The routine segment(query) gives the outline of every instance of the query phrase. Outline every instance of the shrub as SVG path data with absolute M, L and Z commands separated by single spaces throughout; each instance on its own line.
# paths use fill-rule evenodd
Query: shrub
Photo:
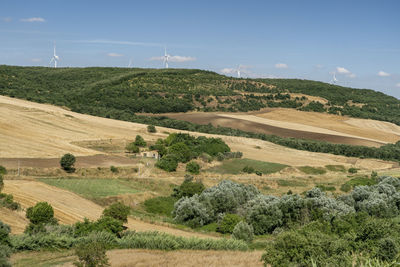
M 352 174 L 354 174 L 358 172 L 358 169 L 353 167 L 352 167 L 348 169 L 348 172 Z
M 128 144 L 127 144 L 126 148 L 125 148 L 128 153 L 139 153 L 140 150 L 138 146 L 134 144 L 136 143 L 133 142 Z
M 110 171 L 113 173 L 118 173 L 118 168 L 114 166 L 110 166 Z
M 139 147 L 145 147 L 147 144 L 143 138 L 142 136 L 138 135 L 137 134 L 135 140 L 134 144 Z
M 147 131 L 150 133 L 156 133 L 157 131 L 154 125 L 148 125 L 147 127 Z
M 26 212 L 26 216 L 30 221 L 33 224 L 38 224 L 55 223 L 56 221 L 54 217 L 54 211 L 51 205 L 46 202 L 38 202 L 35 206 L 31 207 L 28 208 Z
M 3 175 L 1 173 L 0 176 L 0 193 L 4 187 Z
M 229 214 L 229 213 L 225 215 L 221 221 L 218 226 L 217 231 L 224 234 L 228 233 L 232 233 L 235 227 L 239 222 L 243 220 L 243 218 L 238 215 L 234 214 Z
M 237 223 L 232 232 L 232 236 L 234 239 L 241 240 L 248 242 L 250 242 L 253 240 L 254 236 L 253 230 L 252 226 L 243 221 L 239 221 L 241 222 Z
M 10 256 L 12 251 L 11 251 L 10 247 L 3 245 L 0 244 L 0 266 L 3 267 L 10 267 L 12 266 L 8 259 Z
M 178 161 L 174 155 L 173 155 L 167 154 L 169 155 L 164 156 L 156 163 L 156 167 L 157 167 L 166 171 L 171 172 L 175 171 L 178 166 Z
M 352 187 L 350 184 L 346 183 L 344 184 L 342 184 L 340 188 L 340 190 L 344 192 L 348 192 L 351 191 Z
M 201 158 L 203 162 L 209 163 L 212 162 L 213 159 L 211 155 L 210 157 L 210 155 L 206 153 L 203 153 L 200 155 L 200 159 Z
M 199 201 L 199 195 L 195 195 L 189 198 L 188 197 L 184 197 L 179 200 L 175 203 L 174 208 L 172 215 L 173 215 L 175 221 L 179 223 L 183 223 L 193 228 L 205 225 L 212 220 L 210 215 L 207 210 L 206 206 Z
M 193 174 L 199 174 L 200 166 L 197 162 L 193 161 L 189 162 L 186 166 L 186 171 Z
M 5 167 L 0 165 L 0 175 L 4 175 L 7 174 L 7 171 Z
M 179 142 L 174 144 L 168 148 L 168 154 L 171 154 L 175 156 L 179 162 L 185 163 L 189 161 L 194 157 L 193 153 L 189 147 L 184 143 L 183 142 Z
M 9 234 L 11 231 L 9 225 L 6 224 L 1 221 L 0 222 L 0 245 L 4 245 L 9 246 L 10 244 Z
M 75 250 L 75 252 L 78 258 L 78 261 L 74 263 L 75 266 L 82 267 L 97 267 L 97 266 L 101 267 L 110 266 L 108 259 L 106 255 L 106 249 L 104 244 L 99 242 L 92 242 L 90 243 L 82 243 L 78 244 Z
M 253 167 L 249 166 L 245 166 L 242 171 L 246 173 L 250 174 L 255 172 L 255 169 Z
M 103 216 L 107 216 L 121 221 L 125 223 L 129 220 L 127 219 L 130 212 L 130 207 L 129 207 L 125 205 L 120 202 L 115 202 L 117 203 L 114 203 L 107 208 L 103 210 Z
M 218 161 L 223 161 L 225 159 L 225 155 L 223 153 L 219 152 L 218 153 L 216 157 Z
M 91 222 L 86 217 L 83 222 L 79 222 L 75 223 L 74 228 L 74 235 L 75 237 L 84 236 L 88 235 L 89 233 L 96 232 L 101 232 L 103 231 L 111 233 L 115 235 L 119 236 L 124 229 L 122 221 L 115 219 L 111 217 L 102 216 L 101 218 L 96 221 Z
M 179 187 L 175 188 L 174 189 L 174 193 L 173 191 L 172 196 L 178 199 L 182 198 L 183 197 L 191 197 L 195 195 L 196 194 L 200 195 L 205 189 L 204 185 L 200 182 L 184 181 Z
M 74 172 L 75 170 L 74 165 L 76 161 L 76 160 L 75 156 L 69 153 L 67 153 L 62 157 L 60 161 L 60 165 L 65 171 L 70 172 Z

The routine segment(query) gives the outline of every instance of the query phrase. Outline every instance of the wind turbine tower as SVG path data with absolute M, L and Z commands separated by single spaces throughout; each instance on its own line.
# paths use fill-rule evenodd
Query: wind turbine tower
M 338 81 L 336 77 L 336 72 L 333 72 L 333 77 L 331 82 L 332 84 L 336 84 Z
M 51 59 L 49 63 L 49 66 L 53 61 L 54 63 L 54 68 L 57 68 L 57 62 L 60 60 L 59 56 L 56 55 L 56 45 L 54 41 L 53 51 L 54 49 L 53 56 Z
M 237 78 L 241 78 L 241 66 L 239 65 L 237 69 Z
M 170 56 L 171 55 L 167 54 L 167 51 L 165 47 L 164 60 L 165 69 L 166 68 L 168 68 L 168 63 Z

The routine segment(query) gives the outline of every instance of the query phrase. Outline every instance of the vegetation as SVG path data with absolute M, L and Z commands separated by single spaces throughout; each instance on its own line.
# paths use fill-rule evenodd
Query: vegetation
M 38 202 L 35 206 L 31 207 L 29 207 L 26 211 L 26 218 L 29 219 L 30 223 L 25 229 L 25 233 L 31 234 L 44 231 L 45 225 L 53 225 L 57 224 L 57 220 L 54 217 L 54 211 L 51 205 L 46 202 Z
M 140 148 L 134 143 L 136 142 L 132 142 L 128 144 L 127 144 L 125 148 L 128 153 L 138 153 L 140 152 Z
M 218 228 L 217 226 L 217 231 L 224 234 L 229 233 L 231 234 L 238 223 L 243 220 L 243 218 L 236 214 L 231 214 L 227 213 L 229 214 L 225 214 L 223 218 L 219 223 Z
M 277 172 L 287 167 L 286 165 L 276 163 L 272 163 L 261 161 L 254 160 L 250 159 L 234 159 L 230 160 L 223 161 L 221 165 L 208 169 L 208 171 L 224 174 L 238 174 L 244 171 L 248 173 L 252 173 L 256 171 L 266 174 Z
M 254 236 L 254 232 L 252 226 L 248 224 L 244 221 L 239 221 L 241 222 L 237 223 L 232 232 L 232 236 L 233 238 L 238 240 L 242 240 L 246 242 L 250 242 L 253 240 Z
M 145 200 L 143 204 L 144 204 L 145 210 L 150 213 L 163 215 L 171 218 L 171 214 L 174 208 L 174 205 L 177 200 L 177 198 L 170 196 L 161 196 L 153 198 L 152 198 Z
M 4 175 L 7 174 L 7 171 L 5 167 L 0 165 L 0 175 Z
M 130 212 L 130 207 L 129 207 L 125 205 L 120 202 L 115 202 L 117 203 L 114 203 L 105 209 L 104 208 L 103 215 L 103 216 L 110 217 L 119 220 L 124 223 L 125 223 L 129 220 L 127 218 Z
M 61 158 L 60 163 L 61 167 L 67 172 L 74 172 L 75 170 L 74 165 L 76 160 L 75 156 L 69 153 L 67 153 Z
M 145 147 L 147 144 L 145 140 L 144 140 L 142 136 L 138 135 L 137 134 L 135 138 L 134 145 L 135 145 L 139 147 Z
M 0 266 L 8 267 L 12 267 L 8 260 L 11 254 L 11 247 L 10 249 L 11 244 L 9 235 L 10 233 L 10 229 L 9 225 L 5 224 L 1 221 L 0 222 Z
M 202 183 L 201 181 L 197 181 L 193 182 L 193 177 L 189 176 L 185 176 L 188 177 L 184 181 L 179 187 L 175 187 L 171 196 L 177 199 L 179 199 L 183 197 L 191 197 L 195 195 L 196 194 L 200 195 L 205 189 L 205 187 Z
M 156 133 L 157 131 L 154 125 L 148 125 L 147 127 L 147 131 L 150 133 Z
M 199 174 L 200 170 L 200 166 L 197 162 L 193 161 L 189 162 L 186 166 L 186 171 L 192 174 Z
M 78 261 L 74 263 L 75 266 L 80 267 L 103 267 L 110 266 L 108 259 L 106 255 L 106 250 L 105 245 L 99 242 L 93 242 L 89 243 L 82 243 L 76 246 L 75 250 L 78 257 Z
M 325 168 L 330 171 L 335 172 L 346 172 L 346 170 L 344 166 L 342 165 L 326 165 Z
M 325 174 L 326 172 L 326 170 L 322 168 L 319 167 L 317 168 L 309 166 L 301 166 L 303 167 L 298 167 L 299 170 L 306 174 L 310 174 L 317 175 Z
M 92 199 L 110 196 L 116 196 L 122 194 L 133 194 L 139 192 L 138 185 L 127 180 L 121 179 L 112 179 L 90 178 L 41 178 L 40 181 L 50 185 L 65 189 L 71 191 L 80 195 L 84 197 Z

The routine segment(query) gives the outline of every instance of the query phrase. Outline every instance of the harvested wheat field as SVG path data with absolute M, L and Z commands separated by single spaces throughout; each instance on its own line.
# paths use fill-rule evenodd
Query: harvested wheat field
M 181 113 L 171 113 L 161 114 L 171 118 L 188 121 L 201 124 L 206 124 L 211 123 L 216 126 L 217 125 L 255 132 L 278 135 L 284 137 L 291 137 L 318 140 L 345 144 L 371 146 L 380 146 L 386 143 L 392 143 L 400 140 L 400 126 L 391 123 L 372 120 L 350 118 L 342 116 L 312 112 L 307 112 L 290 109 L 276 108 L 278 109 L 263 109 L 262 111 L 242 113 L 225 113 L 221 112 L 211 113 L 201 113 L 197 112 Z
M 4 192 L 14 196 L 14 200 L 20 203 L 23 208 L 27 208 L 33 206 L 38 202 L 45 201 L 52 205 L 56 218 L 63 224 L 72 224 L 85 218 L 92 220 L 96 220 L 101 216 L 103 209 L 102 207 L 94 203 L 71 192 L 36 181 L 22 180 L 5 180 Z M 140 231 L 154 231 L 165 232 L 174 235 L 192 237 L 190 236 L 214 238 L 213 237 L 205 234 L 188 232 L 171 228 L 166 226 L 148 223 L 131 218 L 130 217 L 126 225 L 130 229 Z M 0 219 L 5 222 L 14 220 L 16 215 L 11 212 L 0 212 Z M 22 226 L 22 223 L 21 226 L 13 229 L 13 233 L 19 233 Z
M 0 207 L 0 219 L 3 223 L 8 224 L 11 228 L 12 233 L 17 234 L 23 233 L 23 232 L 28 224 L 29 222 L 27 218 L 26 220 L 25 213 L 21 211 L 13 211 L 3 207 Z
M 73 112 L 51 105 L 35 103 L 23 100 L 0 96 L 0 137 L 2 141 L 0 145 L 0 165 L 4 161 L 14 167 L 18 159 L 35 158 L 40 159 L 29 164 L 38 164 L 46 158 L 53 158 L 51 162 L 58 167 L 58 158 L 68 152 L 78 156 L 90 156 L 102 154 L 107 158 L 109 155 L 96 150 L 78 145 L 87 142 L 110 140 L 132 140 L 136 134 L 140 134 L 148 141 L 154 141 L 158 138 L 164 138 L 168 135 L 164 132 L 180 132 L 177 130 L 158 127 L 158 133 L 147 134 L 146 125 L 97 117 Z M 198 133 L 190 133 L 196 135 L 220 137 L 235 151 L 242 151 L 245 157 L 263 161 L 280 163 L 295 166 L 301 166 L 305 165 L 316 166 L 332 165 L 337 164 L 352 165 L 363 168 L 384 169 L 393 167 L 393 163 L 376 160 L 364 160 L 340 156 L 302 151 L 291 149 L 260 140 L 238 137 L 221 136 Z M 115 162 L 114 158 L 109 158 L 109 165 Z M 103 159 L 101 165 L 107 165 L 107 159 Z M 224 117 L 227 123 L 231 123 L 231 118 Z M 202 116 L 215 115 L 208 113 Z M 98 163 L 93 162 L 94 167 Z
M 132 266 L 141 267 L 154 267 L 158 266 L 173 267 L 207 266 L 236 266 L 240 267 L 255 266 L 263 266 L 261 259 L 263 251 L 244 252 L 236 251 L 199 251 L 183 250 L 166 252 L 168 251 L 148 250 L 113 250 L 106 253 L 112 266 L 121 267 L 128 267 Z M 61 266 L 73 266 L 71 262 Z

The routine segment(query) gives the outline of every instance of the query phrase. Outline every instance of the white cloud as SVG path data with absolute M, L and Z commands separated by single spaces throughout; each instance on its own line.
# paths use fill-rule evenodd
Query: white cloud
M 107 56 L 114 57 L 120 57 L 125 56 L 123 54 L 113 53 L 108 53 Z
M 40 58 L 32 58 L 31 61 L 37 63 L 42 61 L 42 59 Z
M 195 61 L 196 59 L 197 58 L 186 56 L 169 56 L 168 62 L 176 62 L 180 63 L 184 62 Z M 155 60 L 162 61 L 164 60 L 164 57 L 162 56 L 160 57 L 153 57 L 149 59 L 153 61 Z
M 382 77 L 386 77 L 390 76 L 390 74 L 386 72 L 382 71 L 379 71 L 378 74 L 378 76 Z
M 31 22 L 29 23 L 34 22 L 43 22 L 47 21 L 43 18 L 39 17 L 31 17 L 33 18 L 29 18 L 21 19 L 22 22 Z
M 10 17 L 5 17 L 1 19 L 2 21 L 7 22 L 11 22 L 12 20 L 12 18 Z
M 351 73 L 350 71 L 343 67 L 338 67 L 337 66 L 336 71 L 341 74 L 345 74 L 350 75 Z
M 288 65 L 284 63 L 277 63 L 276 65 L 275 63 L 275 68 L 280 69 L 287 69 L 288 67 Z
M 397 82 L 396 87 L 400 87 L 400 83 L 398 83 Z

